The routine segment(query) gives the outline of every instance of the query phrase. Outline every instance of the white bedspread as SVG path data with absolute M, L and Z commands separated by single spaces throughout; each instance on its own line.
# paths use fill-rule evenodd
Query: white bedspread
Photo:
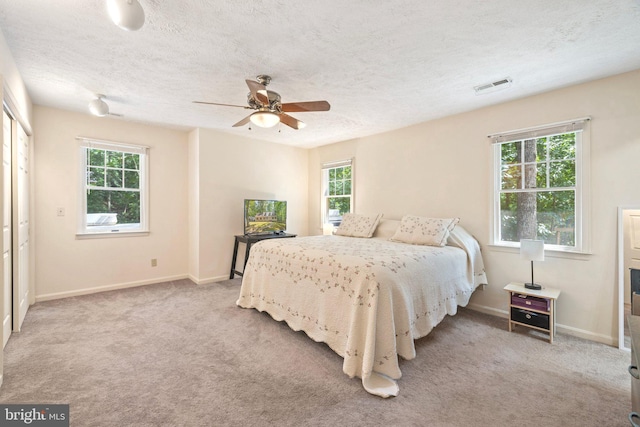
M 447 314 L 455 315 L 458 305 L 465 306 L 477 285 L 487 283 L 477 241 L 467 234 L 452 238 L 459 247 L 448 246 L 442 247 L 418 246 L 378 239 L 326 236 L 266 240 L 254 245 L 244 273 L 238 306 L 265 311 L 278 321 L 284 320 L 295 331 L 303 330 L 314 340 L 327 343 L 335 352 L 344 358 L 343 371 L 351 377 L 361 377 L 364 388 L 369 392 L 383 397 L 396 396 L 399 390 L 396 380 L 401 377 L 398 355 L 406 359 L 415 358 L 414 340 L 428 334 Z

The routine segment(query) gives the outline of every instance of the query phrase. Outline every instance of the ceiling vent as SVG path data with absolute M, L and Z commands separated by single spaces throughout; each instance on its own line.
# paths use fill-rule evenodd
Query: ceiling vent
M 505 78 L 497 81 L 477 86 L 473 87 L 477 96 L 478 95 L 493 92 L 504 89 L 510 87 L 512 83 L 512 79 L 509 77 L 505 77 Z

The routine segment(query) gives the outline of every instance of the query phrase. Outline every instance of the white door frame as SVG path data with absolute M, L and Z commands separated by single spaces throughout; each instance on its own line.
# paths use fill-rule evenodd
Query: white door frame
M 12 178 L 12 148 L 13 120 L 4 108 L 2 114 L 3 135 L 2 133 L 2 184 L 0 187 L 2 190 L 2 245 L 3 249 L 2 266 L 2 292 L 3 300 L 1 305 L 2 319 L 2 336 L 1 334 L 2 349 L 7 344 L 13 328 L 13 279 L 12 274 L 13 262 L 12 257 L 13 253 L 12 238 L 12 190 L 11 186 Z
M 14 120 L 13 124 L 12 165 L 12 214 L 13 234 L 12 238 L 13 248 L 12 252 L 13 262 L 13 332 L 19 332 L 29 307 L 30 288 L 29 283 L 29 253 L 30 247 L 29 236 L 30 232 L 29 209 L 29 154 L 30 138 L 18 122 Z
M 618 265 L 617 271 L 618 291 L 618 348 L 629 350 L 629 348 L 625 346 L 624 318 L 625 306 L 625 278 L 626 274 L 625 269 L 625 262 L 624 249 L 625 247 L 624 212 L 628 210 L 640 210 L 640 205 L 636 205 L 632 206 L 618 206 L 618 251 L 617 255 Z

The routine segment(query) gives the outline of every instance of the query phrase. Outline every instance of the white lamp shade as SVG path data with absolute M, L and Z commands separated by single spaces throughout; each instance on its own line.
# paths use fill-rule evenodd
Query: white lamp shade
M 272 127 L 279 123 L 280 119 L 278 115 L 272 112 L 268 111 L 258 111 L 254 113 L 250 116 L 251 122 L 258 126 L 266 128 Z
M 109 109 L 108 104 L 101 99 L 103 98 L 96 98 L 90 102 L 88 106 L 89 110 L 92 114 L 96 116 L 101 117 L 105 116 L 109 114 Z
M 121 28 L 128 31 L 135 31 L 140 29 L 143 25 L 145 21 L 145 16 L 144 11 L 138 0 L 107 0 L 108 13 L 112 21 Z
M 532 261 L 544 261 L 544 240 L 536 240 L 524 239 L 520 241 L 520 254 L 521 258 Z

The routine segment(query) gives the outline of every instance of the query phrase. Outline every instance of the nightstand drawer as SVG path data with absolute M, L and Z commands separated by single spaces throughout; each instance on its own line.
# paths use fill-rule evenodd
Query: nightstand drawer
M 547 299 L 524 294 L 512 293 L 511 298 L 511 304 L 516 305 L 520 307 L 533 309 L 543 311 L 549 312 L 551 307 L 551 303 L 550 299 Z
M 511 307 L 511 319 L 514 321 L 541 328 L 549 330 L 550 326 L 550 319 L 549 315 L 534 312 L 514 307 Z

